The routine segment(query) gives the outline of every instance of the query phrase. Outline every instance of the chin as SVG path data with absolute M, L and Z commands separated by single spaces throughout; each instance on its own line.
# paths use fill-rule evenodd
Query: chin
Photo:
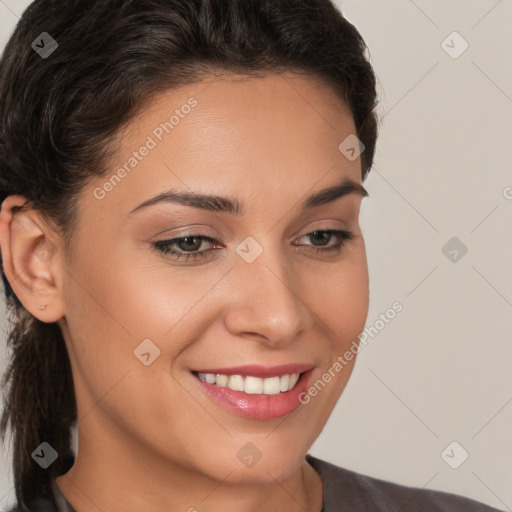
M 231 484 L 241 485 L 245 484 L 249 485 L 260 484 L 273 484 L 277 481 L 284 481 L 300 469 L 300 465 L 297 467 L 285 467 L 270 463 L 264 466 L 259 463 L 251 468 L 241 468 L 238 466 L 234 466 L 231 471 L 233 471 L 225 481 Z
M 241 483 L 254 484 L 269 484 L 285 480 L 301 469 L 305 457 L 300 453 L 292 451 L 290 443 L 286 445 L 283 443 L 282 451 L 266 449 L 267 455 L 263 452 L 260 458 L 251 465 L 246 466 L 237 459 L 230 469 L 232 473 L 229 477 L 229 482 L 241 484 Z
M 243 451 L 239 459 L 240 445 L 235 449 L 224 446 L 217 451 L 210 451 L 194 463 L 189 466 L 190 469 L 215 481 L 220 481 L 224 484 L 242 485 L 261 484 L 272 484 L 278 481 L 285 480 L 300 470 L 304 460 L 303 454 L 298 451 L 294 451 L 291 444 L 282 442 L 280 450 L 269 447 L 260 449 L 259 454 L 254 450 L 255 456 L 252 460 L 248 459 L 244 462 Z

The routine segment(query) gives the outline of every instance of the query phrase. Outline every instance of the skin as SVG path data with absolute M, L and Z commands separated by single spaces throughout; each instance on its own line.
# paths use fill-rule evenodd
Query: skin
M 154 129 L 192 96 L 199 102 L 151 152 L 100 201 L 92 193 L 106 178 L 94 179 L 79 195 L 79 219 L 69 255 L 64 252 L 63 240 L 35 209 L 13 214 L 10 207 L 24 203 L 22 196 L 11 196 L 3 203 L 0 218 L 0 241 L 6 274 L 20 300 L 31 313 L 42 321 L 60 323 L 71 362 L 78 407 L 79 450 L 72 470 L 56 479 L 58 487 L 77 511 L 191 511 L 321 511 L 323 495 L 321 478 L 303 458 L 325 425 L 352 372 L 355 358 L 315 397 L 285 418 L 266 420 L 244 418 L 222 408 L 192 383 L 191 368 L 232 366 L 255 363 L 270 365 L 307 362 L 314 365 L 313 383 L 348 349 L 363 329 L 368 311 L 368 270 L 363 236 L 358 222 L 362 196 L 353 193 L 302 214 L 298 206 L 308 195 L 338 183 L 343 176 L 361 184 L 360 160 L 348 161 L 337 146 L 356 129 L 349 111 L 328 87 L 309 76 L 289 73 L 242 80 L 236 75 L 227 75 L 157 95 L 119 135 L 119 151 L 109 164 L 108 178 L 142 146 Z M 170 187 L 236 198 L 247 208 L 244 216 L 210 212 L 179 204 L 160 204 L 129 214 L 137 205 Z M 188 232 L 215 237 L 217 246 L 204 241 L 197 251 L 219 247 L 212 257 L 188 263 L 150 249 L 150 242 L 182 236 Z M 323 243 L 305 235 L 316 230 L 349 229 L 354 235 L 338 253 L 314 254 Z M 160 348 L 160 355 L 147 367 L 134 356 L 134 349 L 147 337 Z M 234 250 L 249 235 L 261 245 L 263 253 L 249 265 Z M 263 455 L 255 465 L 246 468 L 236 453 L 250 441 Z M 333 236 L 326 246 L 333 246 L 338 239 Z M 40 258 L 46 248 L 51 257 Z

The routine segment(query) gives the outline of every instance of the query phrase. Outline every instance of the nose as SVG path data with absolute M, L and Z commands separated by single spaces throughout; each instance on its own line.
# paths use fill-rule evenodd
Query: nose
M 313 324 L 313 314 L 304 297 L 301 297 L 300 276 L 294 274 L 292 265 L 285 263 L 279 253 L 266 248 L 254 262 L 248 263 L 242 258 L 237 258 L 230 277 L 231 281 L 229 305 L 225 314 L 226 329 L 235 336 L 258 339 L 270 346 L 283 347 L 293 342 L 301 332 L 310 328 Z

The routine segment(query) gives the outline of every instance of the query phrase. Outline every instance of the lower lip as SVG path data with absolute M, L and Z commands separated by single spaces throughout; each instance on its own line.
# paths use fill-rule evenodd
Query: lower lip
M 218 386 L 201 380 L 192 374 L 193 379 L 197 382 L 202 390 L 210 397 L 227 410 L 240 416 L 258 419 L 273 419 L 285 416 L 293 412 L 302 405 L 298 398 L 309 386 L 313 370 L 313 368 L 301 375 L 295 386 L 291 390 L 274 395 L 256 394 L 248 394 L 244 392 L 231 390 L 230 388 Z

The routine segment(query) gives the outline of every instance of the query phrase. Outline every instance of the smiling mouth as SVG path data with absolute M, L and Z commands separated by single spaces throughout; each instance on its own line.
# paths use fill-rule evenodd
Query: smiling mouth
M 201 381 L 221 387 L 229 388 L 234 391 L 239 391 L 251 394 L 275 395 L 288 392 L 295 387 L 300 378 L 305 372 L 288 374 L 266 378 L 262 378 L 253 376 L 215 374 L 211 373 L 204 373 L 193 371 L 193 375 Z

